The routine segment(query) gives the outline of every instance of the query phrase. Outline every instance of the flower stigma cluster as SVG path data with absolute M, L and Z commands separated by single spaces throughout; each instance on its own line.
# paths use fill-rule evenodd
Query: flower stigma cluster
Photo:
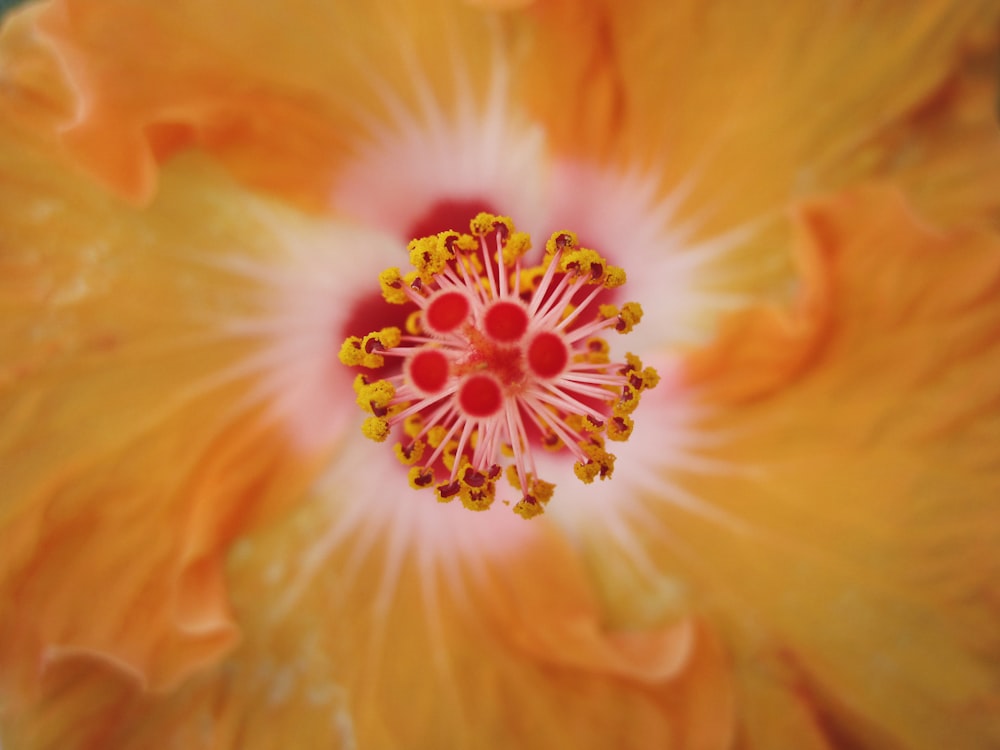
M 534 449 L 568 452 L 575 459 L 574 472 L 585 483 L 611 478 L 616 457 L 606 449 L 607 441 L 627 441 L 633 429 L 632 413 L 643 391 L 656 385 L 659 375 L 630 353 L 623 362 L 611 362 L 604 332 L 629 333 L 642 317 L 641 307 L 632 301 L 619 307 L 601 302 L 602 294 L 625 283 L 625 273 L 592 250 L 580 247 L 573 232 L 557 232 L 548 240 L 541 264 L 532 266 L 521 263 L 531 246 L 528 234 L 516 231 L 510 218 L 481 213 L 470 224 L 470 235 L 449 231 L 411 241 L 408 247 L 414 270 L 405 274 L 393 267 L 379 275 L 383 297 L 391 304 L 415 304 L 402 329 L 392 326 L 344 341 L 339 357 L 345 365 L 377 370 L 396 357 L 401 367 L 385 378 L 362 371 L 354 382 L 358 405 L 369 415 L 363 424 L 364 435 L 380 443 L 396 432 L 395 454 L 408 469 L 413 488 L 433 488 L 442 503 L 458 498 L 467 509 L 484 511 L 495 501 L 497 481 L 503 476 L 521 496 L 513 510 L 526 519 L 541 514 L 555 487 L 537 476 Z

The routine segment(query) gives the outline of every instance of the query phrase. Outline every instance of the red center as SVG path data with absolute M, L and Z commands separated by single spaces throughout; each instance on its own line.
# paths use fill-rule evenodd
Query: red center
M 469 299 L 464 294 L 454 291 L 446 291 L 438 294 L 432 298 L 424 314 L 426 323 L 433 332 L 440 333 L 447 333 L 454 330 L 467 320 L 470 309 Z
M 460 387 L 458 394 L 458 401 L 461 408 L 468 416 L 482 418 L 493 416 L 501 409 L 503 401 L 502 393 L 499 385 L 495 379 L 487 375 L 472 375 L 465 380 Z
M 448 230 L 461 230 L 469 225 L 469 221 L 480 212 L 485 212 L 494 214 L 498 213 L 487 200 L 477 197 L 442 197 L 428 207 L 425 213 L 415 220 L 413 224 L 402 233 L 404 241 L 410 238 L 427 236 Z
M 522 337 L 528 326 L 528 313 L 520 304 L 508 301 L 501 301 L 492 305 L 487 311 L 485 315 L 484 323 L 487 334 L 495 340 L 502 342 L 513 342 L 518 340 Z
M 569 354 L 567 346 L 560 336 L 554 333 L 544 331 L 537 334 L 532 340 L 528 348 L 527 357 L 529 367 L 534 374 L 543 378 L 552 378 L 562 373 L 569 360 Z
M 425 349 L 417 352 L 408 362 L 408 373 L 411 383 L 418 389 L 425 393 L 430 394 L 436 393 L 443 389 L 448 379 L 449 371 L 449 365 L 446 356 L 437 349 Z

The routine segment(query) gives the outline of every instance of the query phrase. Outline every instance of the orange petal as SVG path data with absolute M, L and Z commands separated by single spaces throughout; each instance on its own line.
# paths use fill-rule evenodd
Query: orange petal
M 259 317 L 263 292 L 254 279 L 228 270 L 224 261 L 236 248 L 246 262 L 275 263 L 286 249 L 271 227 L 279 222 L 293 235 L 298 229 L 294 216 L 244 193 L 216 170 L 194 160 L 180 160 L 164 175 L 162 195 L 147 210 L 133 210 L 22 140 L 0 130 L 0 310 L 0 472 L 4 484 L 0 508 L 0 688 L 5 703 L 30 697 L 38 677 L 57 660 L 83 653 L 111 661 L 153 689 L 171 685 L 235 645 L 237 635 L 225 594 L 221 566 L 228 544 L 260 518 L 287 503 L 310 470 L 311 456 L 296 445 L 260 390 L 260 369 L 247 365 L 263 346 L 260 338 L 226 335 L 231 321 Z
M 3 82 L 0 104 L 7 119 L 17 122 L 40 133 L 51 129 L 52 120 L 70 120 L 74 111 L 74 95 L 59 66 L 58 61 L 49 54 L 37 31 L 38 18 L 44 13 L 45 5 L 38 3 L 4 15 L 0 32 L 0 78 Z
M 341 162 L 381 131 L 403 133 L 483 99 L 502 34 L 492 15 L 449 1 L 412 3 L 401 0 L 384 4 L 319 4 L 308 2 L 259 2 L 250 13 L 240 1 L 174 3 L 168 8 L 156 2 L 112 1 L 98 5 L 76 0 L 53 0 L 15 22 L 33 41 L 32 56 L 11 73 L 12 102 L 18 107 L 54 87 L 50 76 L 29 75 L 30 70 L 59 68 L 64 78 L 60 87 L 72 92 L 71 117 L 52 113 L 47 127 L 60 130 L 63 142 L 77 161 L 122 195 L 137 202 L 149 201 L 155 188 L 157 165 L 183 148 L 197 146 L 222 160 L 238 177 L 315 210 L 329 207 Z
M 702 513 L 685 513 L 666 496 L 654 500 L 666 530 L 684 544 L 658 552 L 702 585 L 703 597 L 732 627 L 741 665 L 760 650 L 786 654 L 803 681 L 816 712 L 853 743 L 920 748 L 985 747 L 1000 742 L 1000 649 L 995 626 L 1000 613 L 1000 472 L 1000 303 L 1000 241 L 995 235 L 966 231 L 946 234 L 923 224 L 893 190 L 870 188 L 807 205 L 798 212 L 799 254 L 807 260 L 800 305 L 786 316 L 767 311 L 741 315 L 717 347 L 692 359 L 687 380 L 710 413 L 693 427 L 699 436 L 698 464 L 675 466 L 670 485 L 699 502 Z M 780 715 L 751 721 L 765 737 L 779 731 Z M 777 697 L 758 692 L 753 704 L 778 705 Z
M 613 34 L 615 16 L 623 7 L 608 8 L 601 2 L 580 2 L 576 0 L 546 0 L 531 4 L 529 11 L 539 25 L 540 42 L 528 49 L 521 65 L 520 86 L 535 115 L 544 123 L 554 151 L 561 156 L 600 161 L 611 155 L 620 155 L 623 120 L 628 114 L 626 99 L 628 83 L 623 79 L 619 45 Z
M 324 537 L 341 524 L 346 510 L 357 517 L 358 501 L 370 507 L 384 501 L 352 492 L 346 497 L 318 496 L 294 517 L 250 537 L 237 547 L 230 568 L 235 605 L 245 640 L 229 659 L 166 695 L 143 695 L 103 665 L 77 660 L 51 672 L 45 699 L 12 722 L 11 738 L 38 738 L 36 748 L 142 748 L 151 742 L 191 744 L 193 736 L 211 747 L 267 748 L 277 744 L 400 748 L 624 748 L 671 747 L 727 748 L 732 740 L 732 703 L 726 662 L 714 635 L 703 624 L 680 620 L 668 628 L 626 633 L 607 630 L 573 554 L 545 522 L 527 524 L 510 514 L 472 515 L 460 508 L 437 508 L 425 515 L 408 495 L 383 499 L 398 506 L 398 518 L 369 516 L 356 527 L 342 530 L 342 544 L 326 550 Z M 335 477 L 358 471 L 356 462 L 335 467 Z M 317 566 L 301 567 L 321 549 Z
M 949 223 L 973 221 L 995 227 L 1000 193 L 1000 136 L 997 129 L 997 101 L 1000 94 L 996 72 L 1000 63 L 1000 24 L 983 24 L 978 31 L 981 38 L 970 39 L 966 53 L 951 75 L 908 119 L 886 133 L 884 150 L 886 161 L 885 169 L 904 187 L 916 206 L 936 222 Z
M 898 179 L 928 215 L 941 221 L 964 217 L 989 222 L 999 209 L 1000 146 L 995 117 L 998 5 L 989 0 L 924 2 L 903 8 L 863 4 L 823 6 L 742 0 L 708 4 L 701 2 L 576 3 L 554 0 L 534 6 L 550 27 L 567 29 L 532 51 L 534 68 L 555 73 L 537 76 L 528 90 L 558 152 L 598 157 L 626 168 L 642 165 L 656 177 L 664 194 L 684 198 L 676 217 L 701 240 L 753 223 L 754 232 L 739 252 L 727 254 L 714 283 L 725 292 L 780 294 L 792 275 L 792 260 L 785 255 L 788 229 L 778 221 L 788 202 L 874 178 Z
M 735 1 L 709 7 L 696 1 L 666 10 L 656 2 L 637 3 L 609 15 L 627 103 L 628 135 L 639 158 L 656 158 L 677 181 L 695 171 L 699 176 L 700 205 L 717 207 L 724 226 L 767 213 L 797 194 L 826 190 L 861 177 L 892 174 L 903 163 L 941 157 L 944 142 L 902 143 L 901 139 L 917 128 L 929 109 L 948 108 L 940 96 L 960 74 L 960 61 L 970 46 L 994 50 L 996 3 L 937 0 L 902 9 L 870 6 L 791 7 L 775 3 L 769 10 L 758 3 Z M 992 120 L 988 107 L 976 113 L 981 130 Z M 911 125 L 900 134 L 898 125 Z

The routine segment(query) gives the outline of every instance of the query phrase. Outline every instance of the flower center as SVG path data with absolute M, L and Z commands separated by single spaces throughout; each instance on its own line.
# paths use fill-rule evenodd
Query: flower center
M 540 433 L 543 447 L 565 450 L 575 458 L 575 474 L 586 483 L 612 476 L 615 456 L 606 450 L 606 441 L 627 441 L 641 391 L 656 385 L 659 376 L 630 353 L 623 362 L 611 362 L 604 332 L 628 333 L 641 318 L 641 308 L 635 302 L 618 307 L 597 302 L 600 293 L 625 283 L 625 274 L 594 251 L 580 247 L 573 232 L 553 233 L 539 265 L 525 265 L 522 260 L 531 247 L 528 235 L 516 231 L 509 218 L 480 213 L 470 224 L 471 233 L 443 232 L 412 241 L 408 247 L 414 271 L 404 274 L 394 267 L 379 275 L 383 297 L 392 304 L 414 303 L 416 311 L 407 318 L 404 331 L 391 325 L 363 336 L 348 336 L 339 355 L 345 365 L 381 368 L 389 357 L 402 361 L 400 373 L 379 379 L 360 373 L 354 382 L 359 406 L 369 414 L 363 425 L 364 434 L 380 443 L 399 427 L 396 455 L 409 469 L 410 484 L 416 488 L 434 488 L 440 502 L 458 499 L 468 508 L 481 511 L 491 506 L 505 464 L 507 482 L 521 494 L 513 509 L 526 519 L 539 515 L 551 498 L 555 486 L 538 478 L 529 434 Z

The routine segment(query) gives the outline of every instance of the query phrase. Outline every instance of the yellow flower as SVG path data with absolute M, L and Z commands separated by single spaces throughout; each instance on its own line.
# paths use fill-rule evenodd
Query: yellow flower
M 0 737 L 4 750 L 188 747 L 535 748 L 982 748 L 1000 746 L 1000 357 L 1000 140 L 994 116 L 997 8 L 987 0 L 886 4 L 721 2 L 412 2 L 52 0 L 10 12 L 0 29 Z M 537 243 L 565 228 L 629 274 L 627 291 L 645 313 L 628 345 L 663 376 L 638 409 L 610 481 L 579 485 L 563 450 L 539 456 L 539 476 L 558 485 L 543 515 L 524 520 L 499 505 L 479 514 L 416 492 L 392 450 L 361 438 L 353 373 L 337 360 L 345 337 L 411 331 L 379 300 L 410 239 L 464 226 L 479 209 L 511 216 Z M 393 407 L 387 387 L 361 382 L 371 412 Z M 596 342 L 594 362 L 618 355 Z

